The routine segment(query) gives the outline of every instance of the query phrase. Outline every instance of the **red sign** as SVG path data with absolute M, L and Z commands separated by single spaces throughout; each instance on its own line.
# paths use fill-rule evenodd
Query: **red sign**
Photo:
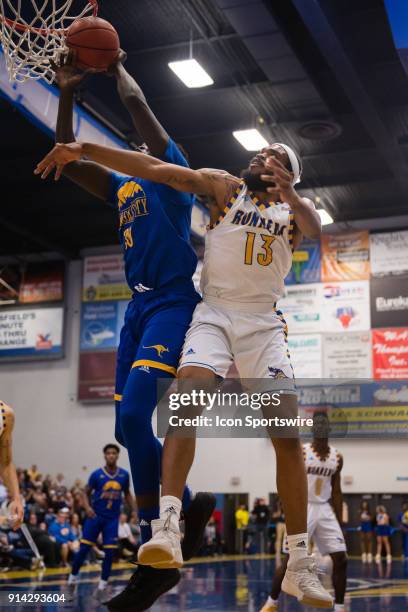
M 80 354 L 79 375 L 79 384 L 78 399 L 82 401 L 107 400 L 114 401 L 116 351 L 101 351 L 99 352 L 84 352 Z
M 373 375 L 375 379 L 408 379 L 408 328 L 390 328 L 388 329 L 382 329 L 372 330 L 373 364 Z

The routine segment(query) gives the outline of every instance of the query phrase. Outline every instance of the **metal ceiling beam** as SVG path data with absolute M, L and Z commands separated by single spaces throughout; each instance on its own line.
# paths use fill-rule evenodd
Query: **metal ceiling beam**
M 336 33 L 323 11 L 318 0 L 292 0 L 294 5 L 311 35 L 344 91 L 354 109 L 368 133 L 375 143 L 377 150 L 395 177 L 404 196 L 408 197 L 408 179 L 407 166 L 402 152 L 387 128 L 378 112 L 376 107 L 363 85 L 356 71 Z
M 127 52 L 128 57 L 132 57 L 142 55 L 159 52 L 182 48 L 185 48 L 188 52 L 190 40 L 149 47 L 142 49 L 131 50 Z M 198 38 L 193 40 L 193 46 L 211 43 L 217 43 L 240 38 L 238 34 L 234 32 L 234 33 L 216 35 L 205 38 Z

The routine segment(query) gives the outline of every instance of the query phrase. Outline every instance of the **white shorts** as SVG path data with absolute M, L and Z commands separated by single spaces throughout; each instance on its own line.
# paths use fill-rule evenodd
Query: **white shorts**
M 266 379 L 293 378 L 293 370 L 291 365 L 287 342 L 287 326 L 280 311 L 275 310 L 265 313 L 244 312 L 226 309 L 203 301 L 196 308 L 185 340 L 179 367 L 194 366 L 210 369 L 218 376 L 224 378 L 234 362 L 241 378 L 252 379 L 259 378 Z
M 347 549 L 343 533 L 330 503 L 316 504 L 318 503 L 308 503 L 307 528 L 309 539 L 313 541 L 322 556 L 340 552 L 346 552 Z M 288 545 L 286 535 L 282 547 L 283 552 L 287 554 L 289 553 Z

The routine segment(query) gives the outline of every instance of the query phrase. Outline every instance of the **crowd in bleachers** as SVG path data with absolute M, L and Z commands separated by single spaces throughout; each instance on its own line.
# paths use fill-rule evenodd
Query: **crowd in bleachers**
M 79 547 L 83 524 L 87 516 L 84 502 L 85 484 L 78 478 L 71 487 L 67 485 L 63 474 L 59 473 L 55 476 L 41 474 L 36 465 L 32 465 L 30 469 L 17 469 L 20 490 L 25 502 L 24 520 L 42 559 L 37 558 L 21 530 L 14 531 L 9 528 L 5 511 L 0 526 L 0 568 L 3 572 L 8 567 L 21 567 L 25 569 L 32 569 L 43 564 L 47 567 L 67 566 L 73 555 Z M 125 507 L 120 517 L 119 532 L 119 545 L 116 559 L 133 557 L 140 537 L 137 513 Z M 104 558 L 102 547 L 97 543 L 90 555 L 89 562 L 94 562 Z M 7 491 L 0 479 L 0 505 L 5 507 L 7 503 Z

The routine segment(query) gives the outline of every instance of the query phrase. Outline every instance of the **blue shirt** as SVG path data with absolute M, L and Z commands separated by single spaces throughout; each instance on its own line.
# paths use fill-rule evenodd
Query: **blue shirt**
M 119 237 L 124 254 L 126 279 L 131 290 L 142 292 L 151 289 L 160 289 L 165 286 L 171 288 L 180 287 L 185 291 L 195 294 L 192 279 L 197 263 L 197 257 L 190 243 L 191 214 L 193 203 L 193 194 L 180 192 L 168 186 L 135 177 L 125 177 L 113 172 L 111 178 L 110 201 L 116 205 L 119 213 Z M 188 163 L 174 142 L 170 139 L 163 158 L 167 162 L 188 167 Z
M 50 535 L 54 537 L 57 543 L 66 543 L 70 541 L 75 541 L 77 538 L 71 528 L 70 524 L 67 520 L 62 524 L 56 520 L 50 524 L 48 531 Z
M 125 470 L 118 467 L 115 473 L 110 473 L 104 468 L 99 468 L 92 473 L 89 478 L 88 485 L 92 493 L 92 507 L 97 515 L 107 518 L 112 518 L 119 517 L 122 501 L 122 495 L 128 491 L 130 482 L 129 473 Z

